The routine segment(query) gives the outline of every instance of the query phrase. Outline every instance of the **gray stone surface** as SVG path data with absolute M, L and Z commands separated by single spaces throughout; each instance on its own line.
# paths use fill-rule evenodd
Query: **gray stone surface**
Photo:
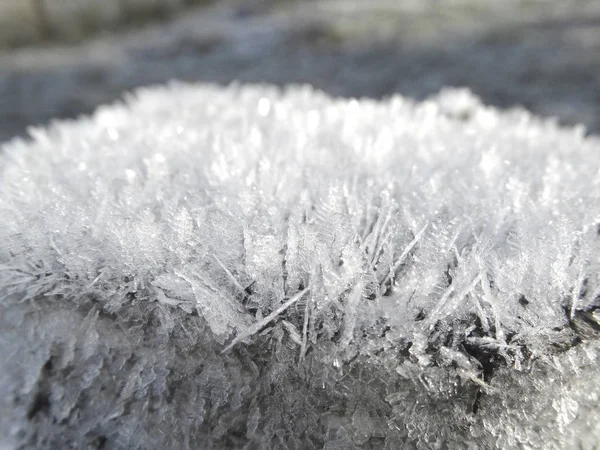
M 107 31 L 129 26 L 133 23 L 140 23 L 152 20 L 161 20 L 186 11 L 189 6 L 195 4 L 206 4 L 208 0 L 0 0 L 0 48 L 17 47 L 51 41 L 78 42 L 102 30 Z
M 235 81 L 284 84 L 309 83 L 336 96 L 364 96 L 380 98 L 397 92 L 418 99 L 434 93 L 444 86 L 467 86 L 487 103 L 502 107 L 522 106 L 542 116 L 556 116 L 565 124 L 583 123 L 592 134 L 600 131 L 600 3 L 591 0 L 478 2 L 468 1 L 367 1 L 333 1 L 219 3 L 215 6 L 194 9 L 168 23 L 99 37 L 78 46 L 53 45 L 0 53 L 0 141 L 22 134 L 28 125 L 43 124 L 55 118 L 70 118 L 93 111 L 98 105 L 119 99 L 125 92 L 140 86 L 165 82 L 172 79 L 224 83 Z

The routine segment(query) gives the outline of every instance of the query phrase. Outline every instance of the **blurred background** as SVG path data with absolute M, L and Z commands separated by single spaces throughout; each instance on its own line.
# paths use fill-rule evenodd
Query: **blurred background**
M 382 98 L 397 93 L 420 100 L 447 86 L 468 87 L 489 104 L 502 108 L 522 106 L 541 116 L 554 116 L 563 124 L 583 123 L 591 134 L 600 132 L 600 0 L 189 0 L 0 0 L 0 142 L 25 133 L 28 126 L 47 123 L 54 118 L 71 118 L 93 111 L 98 105 L 120 99 L 123 93 L 139 86 L 161 83 L 174 79 L 228 84 L 233 81 L 283 84 L 308 83 L 334 96 Z

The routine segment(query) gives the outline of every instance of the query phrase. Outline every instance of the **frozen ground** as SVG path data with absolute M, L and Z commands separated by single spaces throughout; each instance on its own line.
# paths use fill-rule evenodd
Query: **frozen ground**
M 44 123 L 56 117 L 71 117 L 90 112 L 99 105 L 120 98 L 123 92 L 138 86 L 159 83 L 174 79 L 228 83 L 234 80 L 282 84 L 307 82 L 335 96 L 365 96 L 378 98 L 397 93 L 420 99 L 438 91 L 443 86 L 468 86 L 487 103 L 503 108 L 521 105 L 541 116 L 556 116 L 565 124 L 583 123 L 593 134 L 600 130 L 600 3 L 591 0 L 474 2 L 470 1 L 379 1 L 367 2 L 342 0 L 314 2 L 244 2 L 244 6 L 229 3 L 207 8 L 197 8 L 167 24 L 150 26 L 121 35 L 101 36 L 79 46 L 54 45 L 0 54 L 0 141 L 22 133 L 28 125 Z

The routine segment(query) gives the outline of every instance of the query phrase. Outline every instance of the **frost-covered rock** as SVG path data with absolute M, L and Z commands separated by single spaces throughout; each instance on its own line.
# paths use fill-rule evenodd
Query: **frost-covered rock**
M 398 96 L 384 101 L 332 99 L 309 88 L 231 87 L 175 85 L 142 90 L 122 104 L 102 108 L 92 117 L 32 131 L 32 139 L 7 142 L 0 152 L 0 418 L 0 448 L 203 448 L 327 448 L 592 448 L 600 437 L 600 389 L 597 366 L 600 293 L 600 142 L 578 129 L 563 129 L 521 111 L 497 112 L 464 91 L 447 91 L 419 105 Z

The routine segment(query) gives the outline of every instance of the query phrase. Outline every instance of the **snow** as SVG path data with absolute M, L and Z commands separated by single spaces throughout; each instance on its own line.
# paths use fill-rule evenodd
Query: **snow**
M 356 448 L 590 448 L 600 435 L 595 369 L 600 291 L 600 142 L 580 128 L 563 128 L 521 110 L 499 111 L 485 106 L 466 90 L 447 90 L 420 104 L 398 96 L 381 101 L 332 98 L 309 87 L 229 86 L 172 84 L 138 91 L 121 104 L 102 107 L 92 116 L 31 131 L 31 139 L 15 139 L 3 145 L 0 156 L 0 356 L 11 363 L 0 369 L 2 448 L 88 448 Z

